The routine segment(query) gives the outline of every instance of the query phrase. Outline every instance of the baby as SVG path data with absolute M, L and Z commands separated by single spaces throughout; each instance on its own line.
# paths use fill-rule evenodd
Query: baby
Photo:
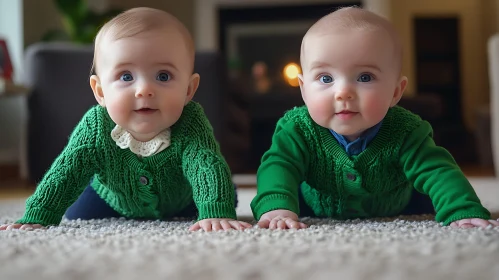
M 212 128 L 200 105 L 192 101 L 201 77 L 194 72 L 194 51 L 193 40 L 184 25 L 173 16 L 165 12 L 149 8 L 134 8 L 119 15 L 103 26 L 96 37 L 93 74 L 90 78 L 90 84 L 98 104 L 87 112 L 74 130 L 67 145 L 40 182 L 35 192 L 26 202 L 26 211 L 23 217 L 14 224 L 1 226 L 0 230 L 11 229 L 27 229 L 59 224 L 64 214 L 69 219 L 87 219 L 117 217 L 144 219 L 163 219 L 176 216 L 197 217 L 197 221 L 189 230 L 224 230 L 249 228 L 250 224 L 236 220 L 235 203 L 235 190 L 231 180 L 231 173 L 215 139 Z
M 490 219 L 490 212 L 482 206 L 472 187 L 448 151 L 434 144 L 431 125 L 419 117 L 396 105 L 400 99 L 407 84 L 407 78 L 401 75 L 402 47 L 395 29 L 387 20 L 368 11 L 357 8 L 342 8 L 324 17 L 312 26 L 303 38 L 301 50 L 301 64 L 303 73 L 299 78 L 301 93 L 306 106 L 290 110 L 278 121 L 271 147 L 264 155 L 257 174 L 257 194 L 250 205 L 260 228 L 304 228 L 308 226 L 298 221 L 298 216 L 330 217 L 337 219 L 353 219 L 417 213 L 427 200 L 431 199 L 429 212 L 436 211 L 436 221 L 455 227 L 499 226 L 499 222 Z

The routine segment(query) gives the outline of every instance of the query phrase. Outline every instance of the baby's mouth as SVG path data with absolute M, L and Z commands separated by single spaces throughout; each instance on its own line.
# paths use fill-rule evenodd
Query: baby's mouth
M 335 114 L 355 114 L 358 112 L 355 112 L 347 110 L 342 110 L 344 111 L 341 111 Z
M 356 116 L 358 113 L 359 112 L 355 112 L 347 110 L 343 110 L 335 114 L 336 116 L 337 117 L 342 120 L 349 120 Z
M 136 112 L 142 114 L 149 114 L 153 113 L 157 111 L 157 109 L 147 108 L 141 108 L 137 110 L 133 110 Z

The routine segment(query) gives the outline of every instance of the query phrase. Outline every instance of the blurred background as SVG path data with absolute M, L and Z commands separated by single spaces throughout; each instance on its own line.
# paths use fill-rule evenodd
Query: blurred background
M 35 45 L 64 41 L 73 44 L 91 46 L 93 36 L 100 25 L 108 18 L 125 9 L 141 6 L 146 6 L 165 10 L 179 18 L 192 33 L 198 52 L 216 54 L 216 67 L 206 66 L 204 71 L 215 72 L 217 80 L 210 83 L 204 104 L 214 125 L 217 138 L 234 174 L 254 174 L 264 152 L 269 148 L 272 134 L 276 123 L 286 110 L 302 105 L 297 79 L 301 39 L 306 31 L 316 20 L 340 7 L 355 5 L 371 10 L 389 19 L 400 33 L 404 44 L 403 72 L 410 80 L 400 105 L 418 114 L 433 125 L 435 141 L 450 151 L 465 173 L 470 176 L 494 176 L 491 130 L 491 115 L 490 58 L 487 52 L 488 41 L 499 29 L 499 0 L 287 0 L 72 0 L 0 0 L 0 38 L 6 40 L 13 65 L 15 83 L 25 85 L 27 94 L 16 94 L 0 97 L 0 179 L 21 177 L 32 182 L 38 181 L 49 164 L 62 149 L 68 133 L 66 132 L 52 154 L 44 156 L 43 163 L 34 167 L 33 161 L 40 161 L 40 152 L 33 149 L 29 143 L 38 141 L 40 129 L 29 128 L 38 102 L 43 98 L 42 90 L 37 91 L 36 84 L 26 79 L 34 79 L 30 64 L 26 62 L 26 50 Z M 54 122 L 49 116 L 58 109 L 57 99 L 52 99 L 53 108 L 44 113 L 47 117 L 46 124 Z M 85 110 L 75 112 L 74 120 L 79 119 Z M 86 88 L 88 76 L 82 76 L 82 85 Z M 63 73 L 70 75 L 72 69 L 63 69 Z M 208 83 L 201 74 L 201 84 Z M 214 108 L 208 102 L 218 102 Z M 67 79 L 64 75 L 59 74 L 59 79 Z

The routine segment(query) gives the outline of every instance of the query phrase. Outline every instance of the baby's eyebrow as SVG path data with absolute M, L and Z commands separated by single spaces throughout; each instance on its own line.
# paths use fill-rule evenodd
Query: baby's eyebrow
M 179 71 L 177 67 L 172 63 L 168 62 L 164 62 L 166 63 L 157 63 L 157 65 L 161 66 L 165 66 L 171 68 L 172 68 L 176 71 Z
M 315 61 L 310 64 L 310 70 L 313 70 L 317 68 L 332 67 L 332 65 L 328 63 L 321 61 Z M 366 63 L 368 64 L 358 64 L 352 65 L 356 68 L 369 68 L 381 73 L 382 73 L 381 68 L 374 64 Z
M 331 65 L 327 63 L 320 61 L 314 61 L 316 62 L 312 62 L 310 66 L 310 69 L 313 70 L 316 68 L 330 67 Z
M 133 63 L 127 62 L 124 62 L 120 63 L 114 66 L 114 68 L 122 68 L 134 65 Z
M 176 71 L 179 71 L 177 67 L 172 63 L 168 62 L 159 62 L 161 63 L 156 63 L 155 66 L 159 66 L 163 67 L 172 68 Z M 115 68 L 123 68 L 135 65 L 134 63 L 130 62 L 123 62 L 116 65 Z
M 356 65 L 355 66 L 355 67 L 362 68 L 370 68 L 375 70 L 379 72 L 382 72 L 381 69 L 377 66 L 373 64 L 358 64 Z

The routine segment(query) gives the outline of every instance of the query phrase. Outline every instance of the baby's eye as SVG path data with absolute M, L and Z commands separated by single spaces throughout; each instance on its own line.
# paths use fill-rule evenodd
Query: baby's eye
M 369 82 L 373 80 L 373 77 L 369 74 L 362 74 L 358 79 L 357 81 L 367 83 L 365 82 Z
M 120 78 L 120 80 L 127 82 L 131 81 L 133 80 L 133 76 L 129 73 L 124 73 L 126 74 L 122 74 Z
M 331 83 L 333 82 L 333 78 L 329 75 L 324 75 L 320 77 L 320 80 L 321 82 L 326 84 Z
M 159 73 L 157 77 L 155 78 L 159 81 L 165 82 L 169 80 L 170 78 L 169 74 L 164 72 L 160 73 Z

